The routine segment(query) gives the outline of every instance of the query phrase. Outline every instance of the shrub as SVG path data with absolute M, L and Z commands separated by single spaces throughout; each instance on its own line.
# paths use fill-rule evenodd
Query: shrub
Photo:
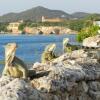
M 93 25 L 86 28 L 84 28 L 78 33 L 77 37 L 77 40 L 78 42 L 82 42 L 85 38 L 97 35 L 98 33 L 98 29 L 99 31 L 100 27 L 96 25 L 95 26 Z

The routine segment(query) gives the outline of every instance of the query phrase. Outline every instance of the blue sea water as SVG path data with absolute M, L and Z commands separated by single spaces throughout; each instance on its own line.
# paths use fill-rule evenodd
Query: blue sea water
M 56 52 L 58 53 L 62 53 L 62 44 L 63 38 L 68 38 L 70 39 L 70 43 L 75 44 L 77 44 L 76 39 L 76 35 L 73 34 L 69 35 L 51 35 L 47 36 L 39 35 L 34 36 L 22 35 L 17 36 L 9 35 L 0 35 L 0 60 L 4 60 L 5 59 L 4 56 L 4 47 L 2 47 L 8 43 L 15 42 L 18 44 L 17 52 L 16 50 L 16 55 L 21 58 L 24 62 L 29 63 L 40 62 L 41 60 L 41 55 L 46 45 L 50 43 L 56 43 L 57 45 L 57 47 Z M 4 65 L 0 65 L 0 69 L 1 71 Z

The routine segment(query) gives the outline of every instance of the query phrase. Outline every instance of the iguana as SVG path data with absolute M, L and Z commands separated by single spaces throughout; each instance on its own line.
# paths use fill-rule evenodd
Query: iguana
M 17 48 L 17 44 L 15 43 L 8 43 L 5 47 L 5 67 L 3 71 L 3 75 L 10 76 L 17 78 L 24 78 L 24 79 L 28 77 L 29 72 L 26 65 L 25 64 L 22 60 L 15 56 L 16 48 Z
M 57 57 L 54 52 L 56 48 L 56 44 L 52 43 L 52 44 L 47 45 L 42 55 L 41 59 L 42 63 L 45 63 L 52 60 Z
M 72 45 L 69 43 L 69 39 L 68 38 L 64 38 L 63 41 L 63 51 L 64 53 L 74 51 L 72 50 L 77 50 L 78 48 L 78 46 Z

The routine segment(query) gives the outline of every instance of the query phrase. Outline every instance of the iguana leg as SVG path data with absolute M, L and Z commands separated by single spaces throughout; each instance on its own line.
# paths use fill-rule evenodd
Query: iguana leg
M 18 68 L 22 73 L 23 74 L 22 78 L 26 79 L 28 76 L 28 71 L 24 68 L 19 65 L 18 64 Z
M 6 76 L 10 76 L 10 73 L 8 68 L 4 68 L 3 73 L 2 71 L 2 75 Z

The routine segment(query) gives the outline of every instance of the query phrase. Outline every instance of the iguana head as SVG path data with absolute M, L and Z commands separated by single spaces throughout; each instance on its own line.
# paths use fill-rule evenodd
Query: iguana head
M 45 52 L 54 52 L 56 48 L 56 44 L 54 43 L 47 45 L 45 49 Z
M 5 64 L 10 65 L 11 65 L 12 62 L 14 58 L 17 46 L 17 44 L 15 43 L 8 43 L 5 47 Z
M 68 44 L 69 40 L 69 38 L 64 38 L 63 41 L 63 46 L 66 46 Z

